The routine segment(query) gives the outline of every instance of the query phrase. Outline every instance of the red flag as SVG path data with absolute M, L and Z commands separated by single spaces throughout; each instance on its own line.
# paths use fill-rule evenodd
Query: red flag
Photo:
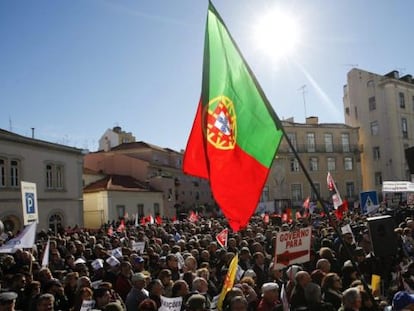
M 304 202 L 303 204 L 303 208 L 306 210 L 309 210 L 310 204 L 310 197 L 308 196 Z
M 192 210 L 189 217 L 189 221 L 193 223 L 198 221 L 198 215 L 193 211 Z
M 344 200 L 342 205 L 338 207 L 335 211 L 335 214 L 338 219 L 338 220 L 342 220 L 343 218 L 344 213 L 348 211 L 348 201 L 346 200 Z
M 221 18 L 210 2 L 208 12 L 205 42 L 202 92 L 192 129 L 188 141 L 184 156 L 183 169 L 185 173 L 209 180 L 213 196 L 223 212 L 233 230 L 237 231 L 246 226 L 250 218 L 256 209 L 272 164 L 283 135 L 281 122 L 274 111 L 248 66 L 245 62 Z
M 299 219 L 302 218 L 302 216 L 298 210 L 295 214 L 296 221 L 297 220 Z
M 263 221 L 266 225 L 267 224 L 271 221 L 270 220 L 269 214 L 266 213 L 263 217 Z
M 282 213 L 282 222 L 288 222 L 288 217 L 287 213 Z
M 145 226 L 147 221 L 147 217 L 142 217 L 141 220 L 141 222 L 140 222 L 142 226 Z
M 114 234 L 112 225 L 108 228 L 107 235 L 112 236 L 113 236 L 113 232 Z
M 155 219 L 155 223 L 159 225 L 161 225 L 163 221 L 162 220 L 161 216 L 159 215 L 157 215 Z
M 328 189 L 331 193 L 333 204 L 335 209 L 336 209 L 343 204 L 341 203 L 343 203 L 340 195 L 335 183 L 330 173 L 331 172 L 328 172 L 327 177 L 327 181 Z
M 120 225 L 118 227 L 116 231 L 119 232 L 124 232 L 126 229 L 125 224 L 123 219 L 121 219 Z
M 287 220 L 290 224 L 292 221 L 292 212 L 291 208 L 287 208 L 286 210 L 287 216 Z
M 223 230 L 218 234 L 217 233 L 216 239 L 220 246 L 224 248 L 227 247 L 228 235 L 228 229 L 226 228 Z

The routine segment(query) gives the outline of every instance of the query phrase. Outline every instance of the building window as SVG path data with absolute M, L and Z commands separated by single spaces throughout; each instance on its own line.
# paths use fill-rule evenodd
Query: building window
M 347 197 L 354 197 L 355 193 L 355 187 L 353 182 L 346 182 L 346 193 Z
M 158 203 L 154 203 L 153 205 L 154 211 L 154 215 L 160 215 L 160 204 Z
M 407 120 L 406 118 L 402 118 L 401 120 L 401 124 L 402 134 L 403 138 L 407 139 L 408 137 L 408 129 Z
M 375 84 L 374 80 L 369 80 L 367 83 L 367 87 L 374 87 L 375 85 Z
M 48 164 L 47 166 L 46 164 L 46 188 L 48 189 L 52 189 L 53 187 L 53 169 L 52 165 Z
M 315 152 L 315 134 L 313 133 L 307 133 L 307 152 Z
M 356 120 L 358 120 L 358 110 L 356 105 L 354 108 L 354 112 Z
M 399 100 L 400 108 L 405 109 L 405 97 L 403 92 L 399 92 Z
M 376 101 L 375 96 L 373 96 L 369 98 L 369 110 L 371 111 L 376 109 Z
M 370 123 L 371 133 L 372 136 L 377 136 L 379 131 L 379 128 L 378 121 L 374 121 Z
M 65 183 L 64 182 L 64 166 L 60 164 L 48 163 L 45 168 L 46 170 L 46 189 L 51 190 L 56 189 L 60 190 L 64 188 Z
M 116 205 L 116 207 L 117 215 L 118 219 L 123 218 L 125 214 L 125 205 Z
M 373 159 L 375 160 L 379 160 L 380 158 L 380 148 L 379 146 L 375 146 L 374 148 L 373 146 Z
M 291 193 L 292 201 L 296 202 L 298 201 L 302 201 L 302 191 L 301 184 L 292 184 L 291 187 Z
M 414 110 L 414 96 L 412 96 L 412 102 L 413 112 Z
M 49 225 L 49 227 L 56 235 L 63 227 L 63 220 L 61 215 L 58 214 L 54 214 L 50 216 L 48 221 Z
M 6 164 L 4 159 L 0 159 L 0 187 L 5 187 L 6 185 L 6 175 L 5 177 L 6 172 L 6 168 L 5 164 Z
M 313 200 L 317 200 L 317 195 L 314 191 L 312 187 L 311 188 L 311 199 Z M 314 185 L 319 195 L 320 193 L 320 184 L 318 183 L 314 183 Z
M 318 158 L 314 157 L 311 157 L 309 160 L 309 167 L 310 171 L 318 171 Z
M 287 133 L 287 136 L 295 150 L 297 150 L 297 146 L 296 135 L 295 133 Z M 292 152 L 292 150 L 289 146 L 289 152 Z
M 325 150 L 327 152 L 333 152 L 333 135 L 330 133 L 326 133 L 324 134 Z
M 140 218 L 144 216 L 144 204 L 137 204 L 137 211 L 138 215 Z
M 63 189 L 64 187 L 64 175 L 63 166 L 59 165 L 57 166 L 55 166 L 56 180 L 56 188 L 59 189 Z
M 297 159 L 296 158 L 292 158 L 290 161 L 290 164 L 291 172 L 299 172 L 300 168 L 299 167 L 299 163 Z
M 380 172 L 375 172 L 374 179 L 375 177 L 375 185 L 382 185 L 382 173 Z
M 12 160 L 10 163 L 10 186 L 13 187 L 19 187 L 19 164 L 17 160 Z
M 349 134 L 347 133 L 343 133 L 341 134 L 342 148 L 343 152 L 350 152 L 350 151 Z
M 268 202 L 269 200 L 269 188 L 270 187 L 266 186 L 263 188 L 262 195 L 260 201 L 261 202 Z
M 354 170 L 353 169 L 353 161 L 352 157 L 345 157 L 344 160 L 344 169 L 348 171 Z
M 336 169 L 336 167 L 335 158 L 331 157 L 328 157 L 327 160 L 327 167 L 328 171 L 335 171 Z

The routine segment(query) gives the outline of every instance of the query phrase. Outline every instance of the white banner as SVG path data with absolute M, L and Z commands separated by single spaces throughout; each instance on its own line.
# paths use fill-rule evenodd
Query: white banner
M 95 305 L 95 301 L 93 300 L 83 300 L 82 303 L 80 310 L 81 311 L 88 311 L 93 309 Z
M 143 254 L 145 249 L 145 242 L 138 241 L 137 243 L 137 241 L 133 241 L 132 244 L 132 249 L 140 254 Z
M 281 269 L 290 265 L 300 263 L 304 263 L 310 261 L 310 251 L 312 231 L 312 227 L 308 227 L 306 228 L 302 228 L 298 230 L 290 232 L 288 231 L 278 232 L 276 236 L 275 254 L 274 265 L 274 269 Z
M 0 248 L 0 253 L 15 253 L 17 249 L 31 249 L 34 245 L 35 241 L 37 224 L 36 222 L 32 222 L 30 225 L 26 226 L 22 232 L 19 235 L 12 239 L 8 241 L 3 245 Z
M 42 261 L 42 266 L 43 268 L 48 266 L 49 262 L 50 243 L 50 239 L 48 239 L 46 246 L 44 250 Z
M 161 296 L 161 305 L 159 309 L 157 310 L 162 311 L 179 311 L 181 310 L 182 302 L 182 297 L 170 298 L 166 298 L 168 297 Z
M 23 215 L 24 225 L 27 225 L 32 222 L 38 222 L 38 209 L 37 198 L 36 183 L 27 182 L 21 181 L 21 193 L 22 197 Z

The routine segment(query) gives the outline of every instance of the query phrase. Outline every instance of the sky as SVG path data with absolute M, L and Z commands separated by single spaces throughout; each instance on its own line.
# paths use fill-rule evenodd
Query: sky
M 0 128 L 31 137 L 31 128 L 35 128 L 35 138 L 94 151 L 98 149 L 98 141 L 106 129 L 116 126 L 134 134 L 138 140 L 177 150 L 185 149 L 200 95 L 205 27 L 208 0 L 43 0 L 39 1 L 0 1 Z M 318 116 L 320 122 L 344 123 L 342 98 L 347 72 L 354 67 L 384 75 L 395 69 L 404 74 L 414 74 L 414 41 L 412 37 L 412 16 L 414 5 L 412 1 L 349 0 L 345 1 L 310 0 L 214 0 L 213 2 L 258 80 L 280 119 L 294 117 L 295 122 L 305 122 L 305 116 Z M 274 9 L 290 14 L 297 23 L 300 35 L 296 48 L 283 59 L 276 58 L 258 46 L 254 29 L 263 17 Z M 273 34 L 269 39 L 279 43 Z M 306 84 L 304 95 L 300 89 Z

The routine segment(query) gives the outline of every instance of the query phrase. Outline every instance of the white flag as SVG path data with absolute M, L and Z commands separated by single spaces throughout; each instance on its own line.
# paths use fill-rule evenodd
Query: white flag
M 340 194 L 332 177 L 329 171 L 327 175 L 327 180 L 328 190 L 331 192 L 333 204 L 335 209 L 336 209 L 343 204 Z
M 34 246 L 35 242 L 37 223 L 35 221 L 25 227 L 23 231 L 16 237 L 8 241 L 2 246 L 0 248 L 0 253 L 15 253 L 17 249 L 30 249 Z
M 50 239 L 48 239 L 43 255 L 42 262 L 42 267 L 47 267 L 49 263 L 49 257 L 50 243 Z

